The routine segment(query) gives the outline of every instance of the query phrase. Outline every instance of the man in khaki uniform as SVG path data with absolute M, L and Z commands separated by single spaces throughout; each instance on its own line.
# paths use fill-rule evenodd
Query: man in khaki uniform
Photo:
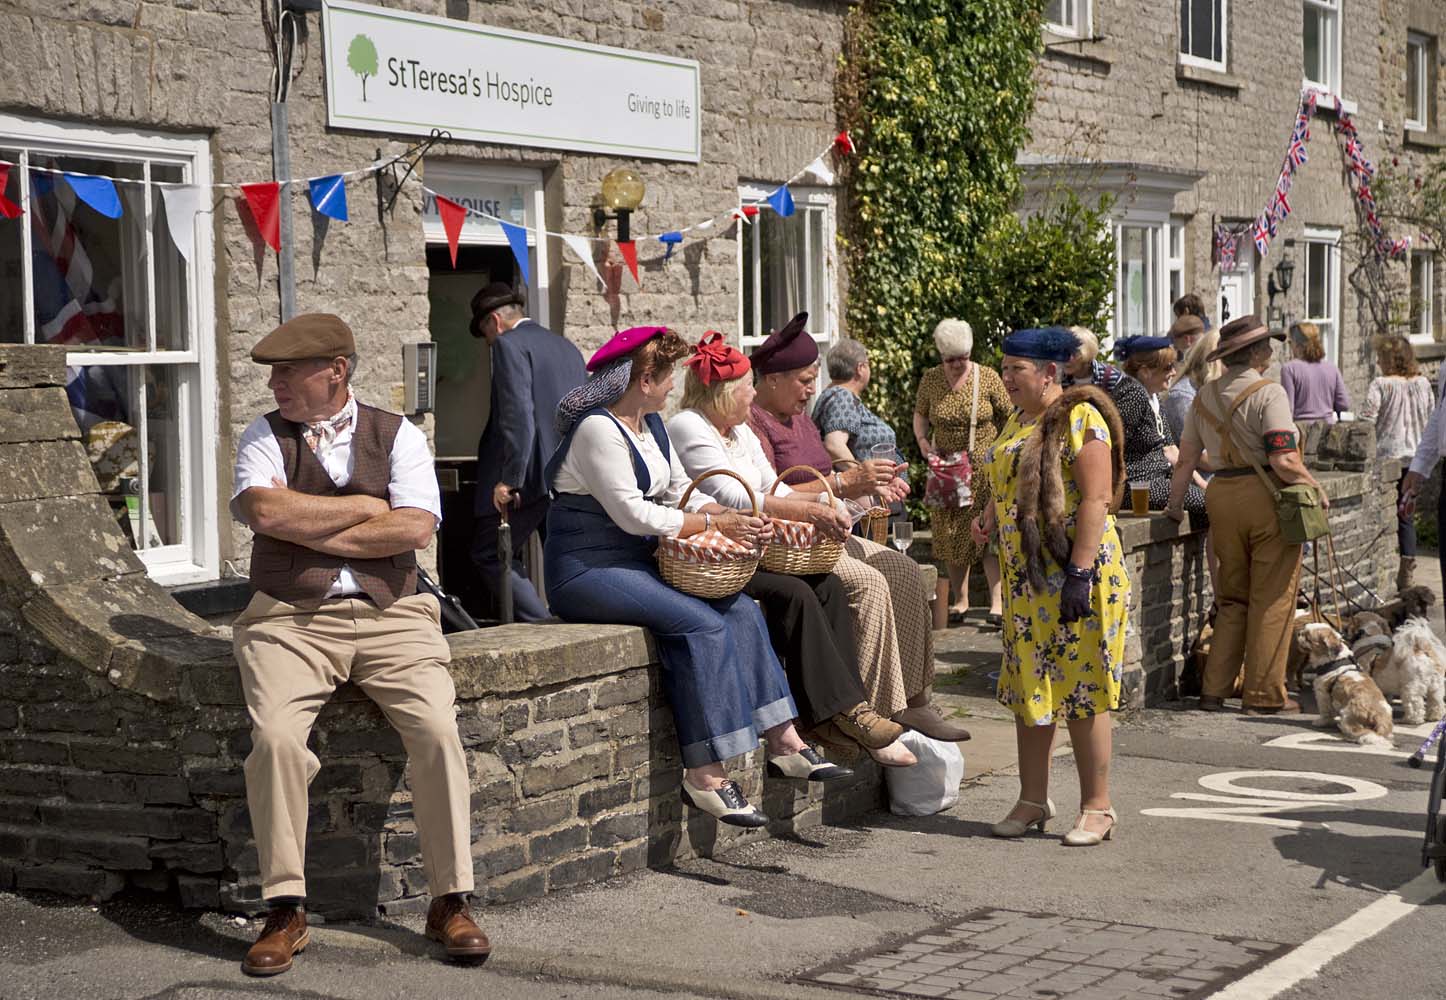
M 440 500 L 430 450 L 423 432 L 400 416 L 359 403 L 349 389 L 356 351 L 352 331 L 335 315 L 307 313 L 282 324 L 253 347 L 252 360 L 272 366 L 268 383 L 278 408 L 252 422 L 239 442 L 231 513 L 255 532 L 250 575 L 253 598 L 233 625 L 234 645 L 252 729 L 252 750 L 245 763 L 247 796 L 270 915 L 241 968 L 251 976 L 283 973 L 309 941 L 304 912 L 304 859 L 309 783 L 320 767 L 306 743 L 316 716 L 339 684 L 351 680 L 377 703 L 400 734 L 411 762 L 410 780 L 428 885 L 433 897 L 425 931 L 454 957 L 482 961 L 490 951 L 488 939 L 471 919 L 465 895 L 473 889 L 470 825 L 470 783 L 456 722 L 449 649 L 441 633 L 437 599 L 417 592 L 416 550 L 428 544 L 440 521 Z
M 1272 491 L 1261 476 L 1278 485 L 1306 483 L 1319 487 L 1300 459 L 1290 405 L 1282 387 L 1262 374 L 1273 359 L 1270 338 L 1283 339 L 1283 334 L 1269 331 L 1256 315 L 1246 315 L 1222 327 L 1219 346 L 1207 360 L 1223 360 L 1226 369 L 1220 378 L 1201 387 L 1186 417 L 1166 513 L 1178 521 L 1183 518 L 1182 499 L 1203 451 L 1216 469 L 1205 494 L 1211 536 L 1219 561 L 1214 634 L 1203 678 L 1200 708 L 1218 711 L 1244 665 L 1243 706 L 1247 714 L 1295 713 L 1301 707 L 1288 696 L 1285 681 L 1302 549 L 1282 539 Z

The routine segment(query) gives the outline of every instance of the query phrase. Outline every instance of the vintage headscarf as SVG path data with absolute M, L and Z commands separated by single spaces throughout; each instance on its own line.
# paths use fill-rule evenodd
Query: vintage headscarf
M 596 408 L 609 406 L 621 399 L 629 385 L 632 368 L 631 356 L 616 359 L 594 372 L 587 381 L 565 394 L 559 402 L 554 424 L 559 435 L 566 435 L 584 414 Z
M 738 350 L 725 342 L 723 333 L 708 330 L 695 347 L 694 352 L 684 363 L 694 371 L 703 386 L 709 386 L 717 382 L 728 382 L 741 377 L 751 370 L 750 360 Z

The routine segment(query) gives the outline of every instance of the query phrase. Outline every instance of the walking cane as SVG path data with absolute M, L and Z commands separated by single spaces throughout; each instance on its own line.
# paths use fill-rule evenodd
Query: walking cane
M 500 512 L 500 523 L 498 531 L 498 555 L 501 566 L 501 574 L 499 584 L 499 617 L 502 624 L 513 623 L 514 615 L 511 574 L 513 557 L 512 532 L 508 518 L 510 509 L 516 498 L 516 493 L 510 493 L 508 500 Z

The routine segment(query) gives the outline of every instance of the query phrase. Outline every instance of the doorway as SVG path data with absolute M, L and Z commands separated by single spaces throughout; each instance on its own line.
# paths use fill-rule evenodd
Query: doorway
M 1221 273 L 1218 304 L 1219 310 L 1217 329 L 1232 320 L 1255 312 L 1254 296 L 1255 264 L 1253 254 L 1243 253 L 1238 260 L 1235 270 Z

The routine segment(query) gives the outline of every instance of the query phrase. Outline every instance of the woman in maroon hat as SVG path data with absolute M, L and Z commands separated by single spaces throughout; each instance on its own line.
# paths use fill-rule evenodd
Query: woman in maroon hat
M 765 519 L 726 508 L 696 490 L 682 510 L 678 506 L 689 483 L 658 414 L 674 384 L 673 367 L 689 350 L 679 336 L 662 326 L 623 330 L 589 360 L 590 380 L 565 396 L 559 404 L 557 428 L 563 439 L 546 467 L 545 478 L 553 497 L 544 552 L 548 603 L 566 621 L 639 625 L 653 632 L 661 661 L 663 687 L 673 714 L 685 770 L 680 793 L 684 803 L 731 825 L 757 827 L 768 822 L 728 777 L 722 761 L 755 750 L 761 735 L 767 745 L 770 774 L 821 782 L 849 776 L 852 772 L 827 762 L 799 738 L 793 724 L 797 711 L 783 670 L 771 647 L 765 622 L 756 605 L 744 593 L 708 601 L 682 593 L 661 580 L 653 555 L 657 537 L 687 537 L 714 529 L 750 547 L 767 541 L 768 526 Z
M 873 629 L 857 618 L 855 623 L 861 664 L 888 664 L 880 671 L 882 679 L 899 678 L 899 684 L 886 683 L 874 696 L 874 705 L 894 720 L 937 740 L 958 741 L 968 738 L 968 730 L 944 718 L 931 702 L 934 669 L 932 617 L 918 565 L 905 555 L 859 537 L 849 537 L 845 551 L 851 558 L 834 570 L 849 590 L 852 604 L 875 600 L 881 590 L 888 593 L 894 619 L 893 630 Z M 836 473 L 819 430 L 805 410 L 816 389 L 819 366 L 817 344 L 805 330 L 808 313 L 800 313 L 751 354 L 756 393 L 747 424 L 759 440 L 763 455 L 774 470 L 804 464 L 827 476 L 837 496 L 848 498 L 877 496 L 886 502 L 902 499 L 908 491 L 893 462 L 872 460 Z M 790 485 L 803 485 L 811 477 L 800 472 L 789 477 Z

